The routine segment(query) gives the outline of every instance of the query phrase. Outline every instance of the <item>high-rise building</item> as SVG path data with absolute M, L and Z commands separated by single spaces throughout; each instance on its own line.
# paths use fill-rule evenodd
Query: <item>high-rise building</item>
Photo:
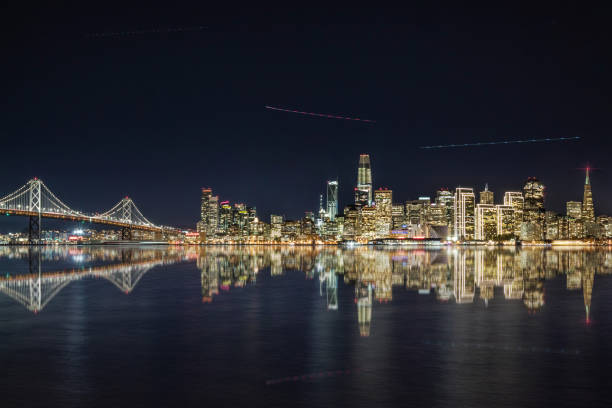
M 578 219 L 582 219 L 583 215 L 583 213 L 582 209 L 583 203 L 582 202 L 572 201 L 568 201 L 566 204 L 566 215 L 573 218 Z
M 463 240 L 473 240 L 475 236 L 475 196 L 472 188 L 464 188 L 458 187 L 455 192 L 454 209 L 454 233 L 457 238 Z
M 347 240 L 356 240 L 358 233 L 358 220 L 360 211 L 357 207 L 353 205 L 349 205 L 344 208 L 344 223 L 343 238 Z
M 523 219 L 524 223 L 529 224 L 521 226 L 521 239 L 530 241 L 535 240 L 540 240 L 544 239 L 545 229 L 544 186 L 536 177 L 529 177 L 523 188 L 524 203 L 523 214 Z
M 448 228 L 448 235 L 451 236 L 455 233 L 453 232 L 454 226 L 454 194 L 445 188 L 442 188 L 437 191 L 436 199 L 436 203 L 445 207 L 446 219 L 447 224 Z
M 370 205 L 369 204 L 368 199 L 369 195 L 369 191 L 367 190 L 356 187 L 354 190 L 355 196 L 355 207 L 359 208 Z
M 401 204 L 395 204 L 393 205 L 392 206 L 392 229 L 396 230 L 397 229 L 401 229 L 402 227 L 405 223 L 405 215 L 404 206 Z
M 209 206 L 209 201 L 212 196 L 212 189 L 210 188 L 202 188 L 201 193 L 202 191 L 201 200 L 201 220 L 206 224 L 207 217 Z
M 529 177 L 523 188 L 524 203 L 523 214 L 523 220 L 527 222 L 540 222 L 543 217 L 545 211 L 544 208 L 544 185 L 534 177 Z
M 376 211 L 377 211 L 377 232 L 380 237 L 386 237 L 390 232 L 392 225 L 392 190 L 380 188 L 375 191 L 374 195 Z
M 497 213 L 497 236 L 510 236 L 515 234 L 515 210 L 513 206 L 509 205 L 496 205 Z
M 201 218 L 198 224 L 198 231 L 200 234 L 204 234 L 207 239 L 211 239 L 215 235 L 218 222 L 218 196 L 212 196 L 212 189 L 208 188 L 202 188 L 201 205 Z
M 553 240 L 560 239 L 559 237 L 560 225 L 560 221 L 563 217 L 553 211 L 546 211 L 546 230 L 545 235 L 547 240 Z
M 359 160 L 358 172 L 357 183 L 357 189 L 367 191 L 368 193 L 368 204 L 366 205 L 371 205 L 372 201 L 372 195 L 373 191 L 372 184 L 372 178 L 371 169 L 370 158 L 368 154 L 361 154 Z
M 494 192 L 489 190 L 488 187 L 488 183 L 487 183 L 484 190 L 480 192 L 480 204 L 484 204 L 493 205 L 494 203 Z
M 331 221 L 334 221 L 336 216 L 338 213 L 338 180 L 333 180 L 331 181 L 327 181 L 327 214 Z
M 220 207 L 219 212 L 219 220 L 217 228 L 217 232 L 222 235 L 227 235 L 232 224 L 232 208 L 228 200 L 223 202 L 219 203 Z
M 513 207 L 514 211 L 514 225 L 515 231 L 514 233 L 516 237 L 520 237 L 521 226 L 523 219 L 524 198 L 522 192 L 506 192 L 504 196 L 504 205 Z
M 323 194 L 320 194 L 319 201 L 319 207 L 318 218 L 316 223 L 319 228 L 322 224 L 327 214 L 326 213 L 326 208 L 323 203 Z
M 593 200 L 591 187 L 589 175 L 589 169 L 587 166 L 586 172 L 586 176 L 585 180 L 583 198 L 582 213 L 582 217 L 585 222 L 593 222 L 595 221 Z
M 373 239 L 377 237 L 377 218 L 378 213 L 376 207 L 372 206 L 366 206 L 361 209 L 357 223 L 357 227 L 358 235 L 362 240 L 366 240 Z
M 476 207 L 476 218 L 475 239 L 480 240 L 495 240 L 497 233 L 497 208 L 492 204 L 478 204 Z
M 282 234 L 283 220 L 283 216 L 279 215 L 271 215 L 270 218 L 271 222 L 270 223 L 271 227 L 270 232 L 270 238 L 274 240 L 276 240 L 280 239 Z
M 405 202 L 405 207 L 406 223 L 413 225 L 424 225 L 426 222 L 426 211 L 424 202 L 420 200 L 413 200 Z

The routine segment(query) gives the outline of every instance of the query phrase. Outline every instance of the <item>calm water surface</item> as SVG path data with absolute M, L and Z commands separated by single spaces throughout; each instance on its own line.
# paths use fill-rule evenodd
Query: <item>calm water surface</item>
M 221 247 L 190 248 L 156 247 L 78 247 L 43 249 L 0 247 L 0 406 L 146 407 L 155 406 L 492 406 L 612 406 L 612 251 L 600 249 L 480 249 L 394 250 L 321 248 Z

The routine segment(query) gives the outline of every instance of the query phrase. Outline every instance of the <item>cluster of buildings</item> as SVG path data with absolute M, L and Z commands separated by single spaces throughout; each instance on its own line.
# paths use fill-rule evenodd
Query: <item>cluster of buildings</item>
M 584 188 L 583 200 L 566 202 L 566 214 L 559 214 L 544 207 L 545 186 L 535 177 L 528 178 L 521 191 L 505 191 L 502 203 L 495 203 L 495 195 L 486 184 L 484 190 L 477 193 L 470 187 L 458 187 L 453 190 L 442 188 L 437 191 L 435 197 L 424 196 L 402 203 L 394 203 L 392 190 L 384 188 L 373 189 L 370 155 L 362 154 L 359 158 L 356 184 L 354 188 L 354 203 L 347 205 L 339 213 L 338 192 L 339 184 L 337 180 L 327 181 L 326 201 L 321 194 L 318 213 L 307 212 L 301 220 L 290 220 L 280 215 L 271 215 L 269 224 L 258 219 L 255 207 L 219 201 L 210 188 L 202 189 L 201 218 L 197 225 L 197 231 L 200 242 L 207 243 L 352 243 L 404 243 L 426 240 L 430 241 L 468 243 L 472 242 L 539 243 L 554 241 L 561 243 L 602 241 L 612 239 L 612 216 L 595 216 L 588 168 Z
M 98 244 L 122 240 L 121 231 L 113 229 L 105 229 L 101 230 L 86 228 L 79 228 L 70 231 L 62 230 L 45 230 L 41 231 L 40 240 L 41 244 L 49 245 L 58 244 Z M 29 242 L 29 236 L 27 231 L 25 232 L 0 234 L 0 245 L 27 245 Z M 149 231 L 133 230 L 132 235 L 133 240 L 138 241 L 155 241 L 155 234 Z M 181 235 L 182 241 L 187 242 L 190 237 L 188 232 L 183 232 Z

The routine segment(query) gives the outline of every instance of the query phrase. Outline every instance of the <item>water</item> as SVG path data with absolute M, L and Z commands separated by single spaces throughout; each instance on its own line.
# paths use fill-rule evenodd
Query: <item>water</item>
M 612 251 L 600 249 L 534 249 L 514 250 L 480 249 L 405 250 L 243 247 L 170 248 L 80 247 L 41 249 L 0 247 L 0 395 L 2 407 L 27 406 L 119 407 L 124 406 L 430 406 L 611 406 L 609 371 L 612 366 Z

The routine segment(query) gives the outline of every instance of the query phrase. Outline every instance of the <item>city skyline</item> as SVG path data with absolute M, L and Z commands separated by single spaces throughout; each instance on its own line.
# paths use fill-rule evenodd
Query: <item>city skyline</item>
M 2 39 L 8 63 L 0 66 L 4 86 L 3 149 L 0 185 L 7 192 L 34 175 L 48 182 L 65 200 L 87 210 L 111 207 L 114 197 L 133 196 L 145 214 L 163 225 L 191 226 L 200 204 L 190 199 L 204 186 L 214 186 L 217 194 L 232 202 L 249 201 L 267 219 L 274 212 L 297 218 L 308 208 L 316 209 L 326 179 L 338 179 L 340 186 L 339 200 L 343 205 L 351 200 L 354 181 L 354 158 L 363 152 L 371 154 L 375 185 L 392 188 L 397 201 L 411 200 L 423 193 L 432 196 L 438 187 L 470 186 L 480 191 L 486 182 L 494 192 L 517 190 L 528 176 L 536 176 L 549 187 L 548 206 L 560 212 L 570 198 L 563 192 L 569 186 L 580 186 L 583 176 L 577 169 L 589 161 L 602 169 L 592 174 L 601 213 L 612 213 L 612 175 L 605 165 L 610 146 L 607 97 L 610 81 L 602 64 L 608 28 L 604 14 L 581 10 L 533 5 L 526 14 L 512 7 L 471 12 L 451 3 L 448 9 L 426 5 L 396 10 L 337 9 L 329 15 L 309 11 L 293 14 L 279 9 L 272 13 L 246 8 L 237 15 L 202 6 L 187 15 L 150 6 L 148 13 L 126 7 L 84 14 L 85 5 L 68 9 L 43 5 L 35 9 L 18 8 Z M 418 146 L 568 137 L 581 137 L 572 142 L 495 145 L 426 150 Z M 376 120 L 376 124 L 337 120 L 271 111 L 265 105 Z M 117 33 L 148 30 L 142 35 L 92 38 L 91 33 Z M 206 27 L 195 31 L 173 32 L 176 27 Z

